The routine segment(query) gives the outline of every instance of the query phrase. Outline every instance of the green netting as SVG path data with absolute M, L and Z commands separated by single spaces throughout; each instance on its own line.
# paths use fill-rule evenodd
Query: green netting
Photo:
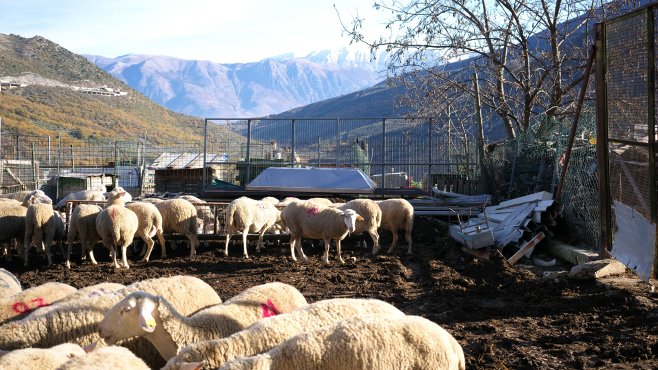
M 489 189 L 496 202 L 542 191 L 554 193 L 557 188 L 561 171 L 561 164 L 568 142 L 573 119 L 565 118 L 562 122 L 547 118 L 532 124 L 528 130 L 519 134 L 516 139 L 497 144 L 490 145 L 488 155 Z M 570 242 L 579 244 L 594 249 L 598 248 L 599 232 L 599 203 L 596 149 L 596 132 L 595 115 L 590 110 L 582 113 L 571 154 L 568 171 L 560 199 L 563 217 L 561 221 L 567 234 L 559 236 Z

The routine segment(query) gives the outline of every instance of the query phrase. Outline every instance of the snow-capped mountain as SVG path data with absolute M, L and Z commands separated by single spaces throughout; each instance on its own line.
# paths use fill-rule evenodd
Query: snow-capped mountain
M 237 117 L 256 117 L 279 113 L 297 107 L 357 91 L 371 86 L 383 80 L 386 59 L 383 53 L 371 61 L 369 52 L 342 50 L 313 52 L 303 57 L 296 57 L 290 53 L 250 63 L 220 64 L 208 61 L 179 59 L 173 57 L 130 54 L 114 58 L 86 55 L 90 61 L 159 104 L 174 111 L 195 116 L 224 118 Z

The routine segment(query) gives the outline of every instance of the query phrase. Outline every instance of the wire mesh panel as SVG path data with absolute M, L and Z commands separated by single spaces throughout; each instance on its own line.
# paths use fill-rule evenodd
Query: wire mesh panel
M 648 82 L 647 15 L 645 11 L 634 15 L 609 23 L 606 27 L 606 62 L 607 108 L 610 172 L 610 188 L 611 200 L 621 202 L 635 209 L 648 219 L 652 219 L 651 208 L 651 193 L 656 188 L 649 183 L 649 152 L 646 145 L 649 141 L 648 110 Z
M 450 132 L 439 135 L 434 131 L 431 119 L 381 118 L 350 118 L 346 119 L 207 119 L 206 148 L 207 153 L 226 153 L 222 161 L 208 160 L 206 165 L 215 166 L 223 165 L 227 169 L 234 168 L 237 176 L 207 177 L 208 189 L 235 186 L 245 186 L 267 167 L 296 167 L 305 166 L 316 167 L 357 168 L 370 177 L 381 188 L 400 188 L 415 187 L 427 190 L 435 182 L 432 176 L 450 174 L 472 180 L 476 173 L 476 163 L 477 150 Z M 242 137 L 242 140 L 227 140 L 223 146 L 221 139 L 212 139 L 213 132 L 223 127 Z M 437 153 L 436 145 L 448 145 L 452 148 L 432 158 L 432 153 Z M 236 152 L 229 147 L 237 141 L 242 148 Z M 458 190 L 467 190 L 476 188 L 462 186 Z M 439 140 L 433 142 L 433 135 Z

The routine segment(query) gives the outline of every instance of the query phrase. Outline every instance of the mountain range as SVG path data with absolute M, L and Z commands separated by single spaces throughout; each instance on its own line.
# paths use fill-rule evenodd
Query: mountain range
M 84 55 L 88 60 L 164 107 L 183 114 L 207 118 L 260 117 L 274 114 L 368 88 L 383 80 L 386 67 L 386 53 L 380 53 L 372 60 L 369 52 L 342 49 L 317 51 L 299 58 L 292 54 L 285 54 L 250 63 L 221 64 L 202 60 L 187 60 L 172 57 L 130 54 L 114 58 L 90 55 Z

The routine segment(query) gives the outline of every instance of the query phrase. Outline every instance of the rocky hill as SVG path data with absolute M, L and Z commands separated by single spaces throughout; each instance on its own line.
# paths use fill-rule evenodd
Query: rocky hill
M 0 34 L 0 80 L 2 88 L 0 92 L 0 114 L 3 132 L 50 136 L 54 137 L 61 133 L 65 139 L 78 140 L 128 140 L 145 137 L 154 144 L 201 140 L 203 132 L 203 120 L 170 111 L 158 105 L 143 95 L 99 68 L 82 56 L 72 53 L 61 46 L 42 37 L 24 38 L 20 36 Z

